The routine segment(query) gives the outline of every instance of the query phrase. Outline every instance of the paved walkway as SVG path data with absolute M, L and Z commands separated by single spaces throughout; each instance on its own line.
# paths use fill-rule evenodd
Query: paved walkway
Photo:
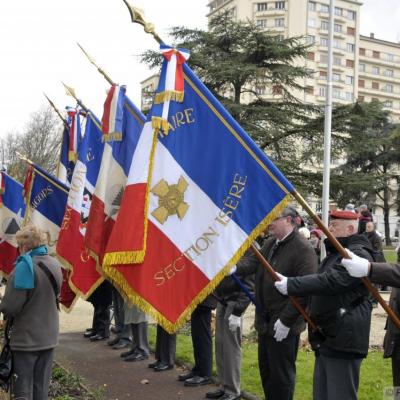
M 56 361 L 68 370 L 77 374 L 83 378 L 86 386 L 95 391 L 99 390 L 104 391 L 104 399 L 111 400 L 126 400 L 130 399 L 147 400 L 198 400 L 203 399 L 206 392 L 217 388 L 211 384 L 197 388 L 190 388 L 184 387 L 183 383 L 177 381 L 178 374 L 184 372 L 180 367 L 171 370 L 158 373 L 147 367 L 149 363 L 155 360 L 152 356 L 147 360 L 140 362 L 124 362 L 119 355 L 124 350 L 114 350 L 108 346 L 105 341 L 97 342 L 91 342 L 83 337 L 83 331 L 91 325 L 92 311 L 91 305 L 79 300 L 71 314 L 61 313 L 61 328 L 60 343 L 56 351 Z M 147 379 L 148 383 L 144 383 Z

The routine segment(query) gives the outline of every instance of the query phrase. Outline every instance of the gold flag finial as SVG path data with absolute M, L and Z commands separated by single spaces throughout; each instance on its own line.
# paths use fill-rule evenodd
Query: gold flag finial
M 29 159 L 24 155 L 22 154 L 18 151 L 16 151 L 16 153 L 17 157 L 31 165 L 34 165 L 34 162 Z
M 103 76 L 111 85 L 115 85 L 114 81 L 110 78 L 110 77 L 103 69 L 98 66 L 96 62 L 85 50 L 77 41 L 77 44 L 82 51 L 86 56 L 90 62 L 91 63 L 92 63 Z
M 71 87 L 67 85 L 63 82 L 61 82 L 63 85 L 66 91 L 66 94 L 74 98 L 80 106 L 84 111 L 88 112 L 89 110 L 83 103 L 76 95 L 74 88 Z
M 62 115 L 60 111 L 55 105 L 49 97 L 43 92 L 44 95 L 48 101 L 50 105 L 54 110 L 63 122 L 65 126 L 65 127 L 69 128 L 68 123 L 64 116 Z
M 145 21 L 144 16 L 144 12 L 140 9 L 131 5 L 128 0 L 123 0 L 126 5 L 127 6 L 130 13 L 132 22 L 137 23 L 143 26 L 145 32 L 151 34 L 159 44 L 163 43 L 163 41 L 160 37 L 155 31 L 155 29 L 154 24 Z

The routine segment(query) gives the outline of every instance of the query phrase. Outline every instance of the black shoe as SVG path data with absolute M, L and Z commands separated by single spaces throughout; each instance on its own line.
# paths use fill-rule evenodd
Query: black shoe
M 220 400 L 239 400 L 241 399 L 241 395 L 229 394 L 228 393 L 224 394 L 221 398 L 220 396 Z
M 193 376 L 193 377 L 186 380 L 185 379 L 184 385 L 190 387 L 195 387 L 210 384 L 211 382 L 211 378 L 209 377 Z
M 217 390 L 209 392 L 206 393 L 205 397 L 209 399 L 219 399 L 223 396 L 225 395 L 225 391 L 221 389 L 217 389 Z
M 131 341 L 121 340 L 113 346 L 111 347 L 115 350 L 118 350 L 126 348 L 131 346 Z
M 119 343 L 120 342 L 120 338 L 116 337 L 113 338 L 107 341 L 107 345 L 112 346 L 113 346 Z
M 148 359 L 149 356 L 147 354 L 139 353 L 135 352 L 135 353 L 124 358 L 124 361 L 131 362 L 141 361 L 144 360 Z
M 178 377 L 178 381 L 186 381 L 186 380 L 194 377 L 195 376 L 193 372 L 194 371 L 190 371 L 183 374 L 180 374 Z
M 156 372 L 160 372 L 168 370 L 173 369 L 174 366 L 170 364 L 162 363 L 162 361 L 159 365 L 154 367 L 154 371 Z
M 115 334 L 118 334 L 122 332 L 114 326 L 113 325 L 110 329 L 111 332 Z
M 82 335 L 86 338 L 89 338 L 96 335 L 96 331 L 92 330 L 86 330 L 84 334 Z
M 120 357 L 124 358 L 128 356 L 130 356 L 135 353 L 137 353 L 136 350 L 137 349 L 131 349 L 131 350 L 123 352 L 120 355 Z
M 154 368 L 158 366 L 160 363 L 161 365 L 161 361 L 157 360 L 155 362 L 148 364 L 149 369 L 150 368 Z
M 108 337 L 105 336 L 100 334 L 96 334 L 96 335 L 90 337 L 89 339 L 94 342 L 95 341 L 99 341 L 107 339 Z

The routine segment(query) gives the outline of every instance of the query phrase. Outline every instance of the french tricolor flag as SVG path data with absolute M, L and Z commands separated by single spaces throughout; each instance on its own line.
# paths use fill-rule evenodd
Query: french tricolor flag
M 85 243 L 93 255 L 101 265 L 105 249 L 119 212 L 133 156 L 136 150 L 145 119 L 144 115 L 140 112 L 130 100 L 125 96 L 123 107 L 122 132 L 122 141 L 106 141 L 102 158 L 99 175 L 92 200 L 89 217 L 86 228 Z
M 104 110 L 102 120 L 102 130 L 104 135 L 103 137 L 105 141 L 122 141 L 123 108 L 125 100 L 126 87 L 114 84 L 110 89 L 107 95 L 104 105 Z
M 61 228 L 57 245 L 57 254 L 71 267 L 72 271 L 70 282 L 71 287 L 84 298 L 87 299 L 104 279 L 100 273 L 96 270 L 96 262 L 90 255 L 85 245 L 84 241 L 86 230 L 86 224 L 90 209 L 90 202 L 97 180 L 104 148 L 104 144 L 101 139 L 102 134 L 100 123 L 91 112 L 88 112 L 84 136 L 72 177 L 66 208 Z
M 15 260 L 18 255 L 18 247 L 15 239 L 15 235 L 21 227 L 24 217 L 26 207 L 23 198 L 23 186 L 8 175 L 4 171 L 0 172 L 1 186 L 2 193 L 0 195 L 1 200 L 0 213 L 0 271 L 7 276 L 13 269 Z
M 252 242 L 282 210 L 288 204 L 293 187 L 195 75 L 187 65 L 183 63 L 184 97 L 176 98 L 166 96 L 164 103 L 154 104 L 149 114 L 134 155 L 120 209 L 103 261 L 103 272 L 118 287 L 122 289 L 125 297 L 151 315 L 169 332 L 173 332 L 184 323 L 194 309 L 218 284 L 245 252 Z M 165 60 L 160 76 L 166 79 L 169 60 Z M 144 250 L 142 261 L 135 259 L 141 243 Z M 160 79 L 159 93 L 165 92 L 166 83 Z M 153 125 L 155 118 L 168 119 L 157 126 Z M 168 113 L 164 114 L 165 102 L 168 102 Z M 143 232 L 143 217 L 146 224 Z

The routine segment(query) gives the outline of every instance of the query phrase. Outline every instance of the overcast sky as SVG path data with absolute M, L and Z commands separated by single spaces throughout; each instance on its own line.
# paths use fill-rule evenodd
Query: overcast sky
M 99 64 L 103 67 L 116 82 L 126 84 L 128 94 L 135 103 L 140 105 L 140 82 L 151 74 L 146 66 L 140 63 L 138 55 L 147 49 L 158 49 L 157 44 L 151 36 L 145 33 L 139 25 L 131 23 L 128 11 L 122 0 L 19 0 L 17 1 L 0 1 L 0 115 L 1 119 L 0 137 L 13 130 L 20 129 L 31 113 L 45 103 L 43 91 L 62 109 L 66 105 L 74 105 L 74 100 L 66 96 L 60 81 L 74 87 L 82 101 L 101 117 L 103 101 L 108 84 L 87 60 L 76 45 L 78 40 Z M 169 27 L 179 25 L 206 28 L 207 0 L 130 0 L 145 10 L 146 19 L 154 23 L 160 36 L 165 38 Z M 392 41 L 400 41 L 400 2 L 396 0 L 364 0 L 361 15 L 361 33 L 368 35 L 374 31 L 375 37 Z

